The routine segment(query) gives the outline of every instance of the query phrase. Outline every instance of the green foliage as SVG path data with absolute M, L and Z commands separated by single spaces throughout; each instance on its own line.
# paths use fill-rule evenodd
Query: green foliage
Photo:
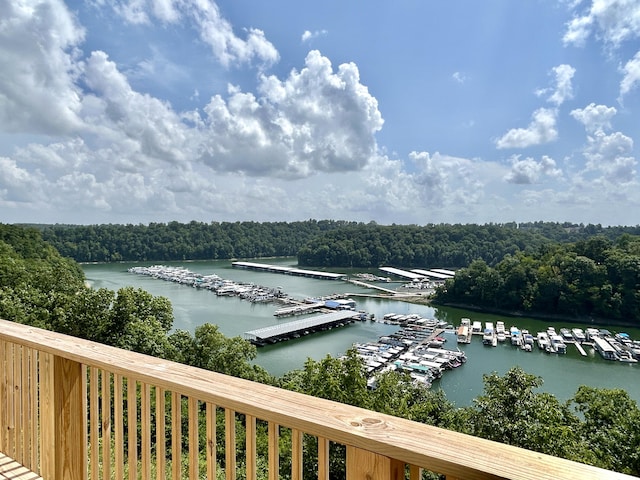
M 572 399 L 576 409 L 585 419 L 580 425 L 579 431 L 594 458 L 594 464 L 603 468 L 629 474 L 640 475 L 640 410 L 635 402 L 629 396 L 627 392 L 619 389 L 598 389 L 582 385 Z
M 186 224 L 175 222 L 144 225 L 104 225 L 76 226 L 64 225 L 42 226 L 42 236 L 63 255 L 79 262 L 150 261 L 246 258 L 281 256 L 295 256 L 300 248 L 311 238 L 326 231 L 347 226 L 350 222 L 309 220 L 304 222 L 277 222 L 269 223 L 247 222 L 216 222 L 206 223 L 193 221 Z
M 468 268 L 459 269 L 454 278 L 436 291 L 433 302 L 465 304 L 492 309 L 580 317 L 591 316 L 638 324 L 640 318 L 640 237 L 627 235 L 617 245 L 600 236 L 574 244 L 547 246 L 529 254 L 521 252 L 514 255 L 508 255 L 493 268 L 480 260 L 471 263 Z
M 572 414 L 567 406 L 562 404 L 551 394 L 534 392 L 544 383 L 541 378 L 524 372 L 520 367 L 510 369 L 502 378 L 495 373 L 483 376 L 485 386 L 484 393 L 475 399 L 471 417 L 475 419 L 473 426 L 473 434 L 489 439 L 557 456 L 578 460 L 584 458 L 585 450 L 577 431 L 578 419 Z
M 175 351 L 177 360 L 193 366 L 233 376 L 263 383 L 273 383 L 271 376 L 261 367 L 252 363 L 257 354 L 256 347 L 240 337 L 226 337 L 219 330 L 218 325 L 204 324 L 196 327 L 193 337 L 187 331 L 178 331 L 170 335 L 169 340 Z

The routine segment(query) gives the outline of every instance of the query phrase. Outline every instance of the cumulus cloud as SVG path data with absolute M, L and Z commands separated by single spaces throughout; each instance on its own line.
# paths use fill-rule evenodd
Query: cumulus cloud
M 133 91 L 126 79 L 104 52 L 94 52 L 86 61 L 85 81 L 95 95 L 88 95 L 84 101 L 84 114 L 88 128 L 100 136 L 104 141 L 126 146 L 130 157 L 136 157 L 140 160 L 144 157 L 174 162 L 184 161 L 188 148 L 189 133 L 181 118 L 171 109 L 170 105 L 148 95 Z M 147 168 L 143 162 L 138 168 Z
M 638 51 L 632 59 L 628 61 L 622 69 L 623 77 L 620 84 L 620 96 L 619 101 L 622 101 L 622 97 L 638 86 L 640 83 L 640 51 Z
M 301 37 L 301 41 L 304 43 L 312 40 L 317 37 L 324 36 L 328 34 L 328 31 L 324 29 L 320 30 L 317 30 L 313 32 L 306 30 L 303 33 Z
M 329 60 L 315 50 L 308 53 L 303 70 L 293 70 L 283 81 L 274 76 L 262 76 L 258 90 L 260 98 L 234 87 L 230 87 L 228 99 L 216 94 L 204 109 L 205 116 L 199 121 L 203 132 L 202 159 L 215 170 L 244 172 L 249 175 L 264 175 L 271 174 L 293 178 L 303 177 L 319 171 L 350 171 L 362 168 L 377 150 L 374 134 L 381 129 L 383 123 L 377 101 L 361 83 L 357 66 L 352 63 L 340 65 L 335 73 Z
M 525 128 L 516 128 L 510 130 L 495 142 L 498 149 L 517 148 L 524 148 L 554 141 L 557 137 L 556 121 L 557 111 L 554 109 L 540 108 L 533 113 L 531 123 Z
M 77 46 L 84 40 L 84 31 L 62 1 L 1 0 L 0 5 L 0 76 L 0 129 L 13 132 L 33 132 L 47 134 L 69 133 L 77 129 L 80 123 L 78 115 L 81 106 L 80 91 L 76 84 L 79 74 L 77 62 L 78 53 Z
M 455 204 L 461 207 L 471 205 L 477 202 L 482 195 L 483 189 L 481 169 L 479 165 L 471 160 L 447 155 L 443 155 L 437 152 L 432 155 L 427 152 L 414 152 L 410 153 L 409 157 L 413 162 L 418 170 L 410 175 L 411 180 L 416 186 L 417 193 L 423 204 L 431 206 L 438 206 Z
M 611 128 L 611 119 L 616 115 L 617 111 L 614 107 L 608 107 L 604 105 L 598 105 L 592 103 L 583 109 L 576 109 L 571 111 L 570 114 L 577 120 L 584 125 L 588 133 L 593 133 L 599 130 L 606 130 Z
M 574 17 L 567 25 L 567 29 L 563 37 L 563 43 L 583 46 L 592 33 L 609 45 L 616 49 L 623 41 L 640 37 L 640 3 L 636 0 L 592 0 L 587 8 L 580 12 L 574 12 Z M 584 2 L 577 2 L 577 7 Z
M 583 153 L 587 161 L 587 170 L 598 172 L 609 182 L 615 185 L 628 183 L 634 181 L 636 173 L 635 167 L 637 162 L 632 155 L 633 149 L 633 140 L 619 132 L 608 135 L 601 131 L 597 131 L 592 135 L 588 137 L 588 143 Z
M 126 0 L 111 4 L 115 12 L 131 24 L 147 24 L 156 19 L 163 23 L 177 23 L 189 17 L 198 30 L 201 40 L 211 47 L 213 53 L 224 66 L 247 63 L 254 61 L 270 66 L 279 60 L 279 54 L 273 44 L 267 40 L 262 30 L 254 28 L 246 28 L 246 38 L 242 38 L 234 33 L 232 25 L 223 17 L 217 4 L 209 1 L 187 0 L 182 1 L 174 0 Z
M 562 177 L 562 171 L 556 167 L 556 162 L 551 157 L 543 156 L 539 162 L 530 157 L 521 160 L 519 154 L 511 158 L 511 169 L 504 178 L 508 183 L 523 184 L 531 184 L 538 183 L 543 176 L 554 177 Z

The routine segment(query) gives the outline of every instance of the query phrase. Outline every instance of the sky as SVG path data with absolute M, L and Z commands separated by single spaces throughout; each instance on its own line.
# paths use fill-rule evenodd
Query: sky
M 610 225 L 640 225 L 640 189 L 636 140 L 640 139 L 640 2 L 636 0 L 550 0 L 346 1 L 303 2 L 290 0 L 0 0 L 0 223 L 147 224 L 151 222 L 284 221 L 332 219 L 386 224 L 491 223 L 544 221 Z

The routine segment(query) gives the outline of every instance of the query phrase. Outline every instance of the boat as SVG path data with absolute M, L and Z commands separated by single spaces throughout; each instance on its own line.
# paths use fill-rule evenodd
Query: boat
M 545 332 L 538 332 L 537 335 L 536 339 L 538 344 L 539 349 L 546 351 L 550 344 L 550 341 L 547 333 Z
M 484 329 L 483 338 L 483 345 L 492 346 L 496 346 L 496 341 L 494 328 L 492 322 L 486 322 L 485 331 Z
M 583 330 L 579 328 L 573 328 L 572 331 L 573 336 L 576 342 L 582 342 L 586 340 L 586 335 L 585 335 Z
M 516 346 L 520 346 L 522 343 L 522 336 L 521 332 L 518 328 L 518 327 L 513 326 L 511 327 L 510 328 L 510 334 L 511 344 Z
M 506 334 L 505 330 L 504 323 L 505 322 L 500 321 L 496 322 L 496 335 L 497 341 L 501 343 L 506 341 Z
M 472 325 L 472 334 L 481 334 L 483 333 L 482 329 L 482 325 L 480 321 L 474 321 Z
M 567 349 L 561 335 L 556 334 L 550 337 L 550 341 L 553 352 L 560 354 L 566 354 Z
M 457 333 L 457 342 L 460 343 L 470 343 L 471 341 L 471 336 L 470 325 L 461 324 L 458 328 Z
M 561 328 L 560 331 L 560 333 L 564 341 L 571 341 L 575 338 L 574 337 L 570 329 L 566 328 Z

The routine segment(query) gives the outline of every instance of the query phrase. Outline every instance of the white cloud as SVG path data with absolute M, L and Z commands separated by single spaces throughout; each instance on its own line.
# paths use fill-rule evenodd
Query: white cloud
M 567 30 L 563 38 L 564 44 L 573 44 L 577 46 L 583 46 L 592 33 L 607 44 L 615 48 L 623 42 L 640 36 L 640 3 L 636 0 L 592 0 L 588 9 L 578 13 L 574 13 L 574 17 L 567 25 Z
M 597 131 L 592 135 L 588 137 L 588 144 L 583 153 L 587 161 L 587 170 L 601 173 L 605 180 L 613 184 L 614 186 L 635 181 L 636 170 L 635 169 L 637 162 L 632 155 L 633 149 L 633 140 L 619 132 L 608 135 L 601 131 Z
M 84 32 L 62 1 L 3 0 L 0 4 L 0 83 L 0 127 L 3 131 L 54 134 L 74 131 L 79 125 L 78 113 L 80 109 L 80 90 L 75 83 L 78 77 L 77 47 L 84 38 Z
M 223 17 L 217 4 L 211 1 L 187 0 L 127 0 L 111 4 L 114 11 L 128 22 L 134 24 L 150 24 L 154 18 L 163 23 L 177 23 L 186 17 L 190 18 L 198 30 L 201 40 L 211 47 L 213 53 L 224 66 L 248 63 L 255 61 L 268 66 L 276 63 L 279 59 L 279 54 L 273 44 L 267 40 L 262 30 L 255 28 L 247 28 L 245 40 L 236 35 L 230 22 Z
M 552 69 L 553 73 L 555 74 L 556 88 L 548 99 L 548 101 L 558 106 L 562 104 L 567 100 L 573 98 L 572 79 L 576 70 L 568 64 L 562 64 Z
M 505 176 L 505 180 L 509 183 L 522 184 L 531 184 L 538 183 L 542 176 L 555 177 L 562 177 L 562 171 L 556 167 L 556 162 L 551 158 L 547 156 L 543 156 L 539 162 L 530 157 L 521 160 L 519 155 L 511 157 L 511 171 Z
M 40 174 L 32 174 L 26 169 L 19 166 L 15 160 L 8 158 L 0 157 L 0 204 L 14 205 L 16 203 L 30 203 L 41 199 L 38 184 L 44 180 Z
M 202 131 L 202 157 L 207 164 L 219 171 L 235 171 L 253 175 L 275 175 L 293 178 L 311 175 L 319 171 L 349 171 L 361 169 L 378 150 L 374 134 L 381 129 L 383 122 L 376 100 L 361 83 L 357 66 L 351 63 L 342 65 L 334 72 L 330 61 L 317 51 L 311 51 L 305 61 L 305 67 L 300 71 L 293 70 L 286 79 L 280 80 L 274 76 L 262 76 L 258 87 L 259 99 L 250 93 L 245 93 L 234 87 L 230 89 L 228 100 L 216 95 L 204 109 L 205 117 L 201 119 Z
M 620 84 L 620 94 L 619 101 L 621 101 L 623 96 L 629 93 L 633 89 L 637 87 L 640 83 L 640 51 L 638 51 L 633 58 L 626 63 L 622 70 L 624 76 Z
M 524 148 L 553 141 L 557 138 L 556 121 L 557 112 L 553 109 L 540 108 L 533 113 L 532 118 L 532 122 L 525 128 L 516 128 L 510 130 L 495 142 L 498 149 L 515 148 Z
M 452 76 L 453 80 L 460 84 L 464 84 L 465 83 L 467 79 L 466 75 L 460 72 L 457 71 L 452 74 Z
M 318 37 L 327 35 L 328 31 L 324 29 L 320 30 L 317 30 L 313 32 L 306 30 L 303 33 L 301 37 L 301 41 L 304 43 L 312 40 Z
M 181 162 L 185 160 L 189 151 L 187 144 L 191 140 L 189 132 L 178 115 L 174 112 L 169 105 L 155 98 L 133 91 L 126 78 L 119 72 L 115 63 L 111 62 L 104 52 L 95 52 L 86 60 L 85 79 L 88 86 L 95 92 L 95 96 L 86 96 L 84 114 L 88 127 L 99 135 L 103 142 L 117 143 L 127 149 L 129 158 L 137 156 L 138 162 L 145 157 L 173 162 Z M 138 168 L 147 168 L 143 162 Z
M 431 155 L 427 152 L 411 152 L 409 157 L 418 169 L 415 173 L 410 174 L 410 178 L 417 192 L 417 196 L 425 206 L 456 206 L 456 208 L 465 208 L 479 202 L 484 192 L 483 175 L 481 164 L 468 159 L 441 154 L 437 152 Z
M 617 111 L 614 107 L 608 107 L 604 105 L 596 105 L 592 103 L 583 109 L 576 109 L 571 111 L 570 113 L 573 117 L 584 125 L 588 133 L 593 133 L 599 130 L 607 130 L 611 128 L 611 119 L 616 115 Z

